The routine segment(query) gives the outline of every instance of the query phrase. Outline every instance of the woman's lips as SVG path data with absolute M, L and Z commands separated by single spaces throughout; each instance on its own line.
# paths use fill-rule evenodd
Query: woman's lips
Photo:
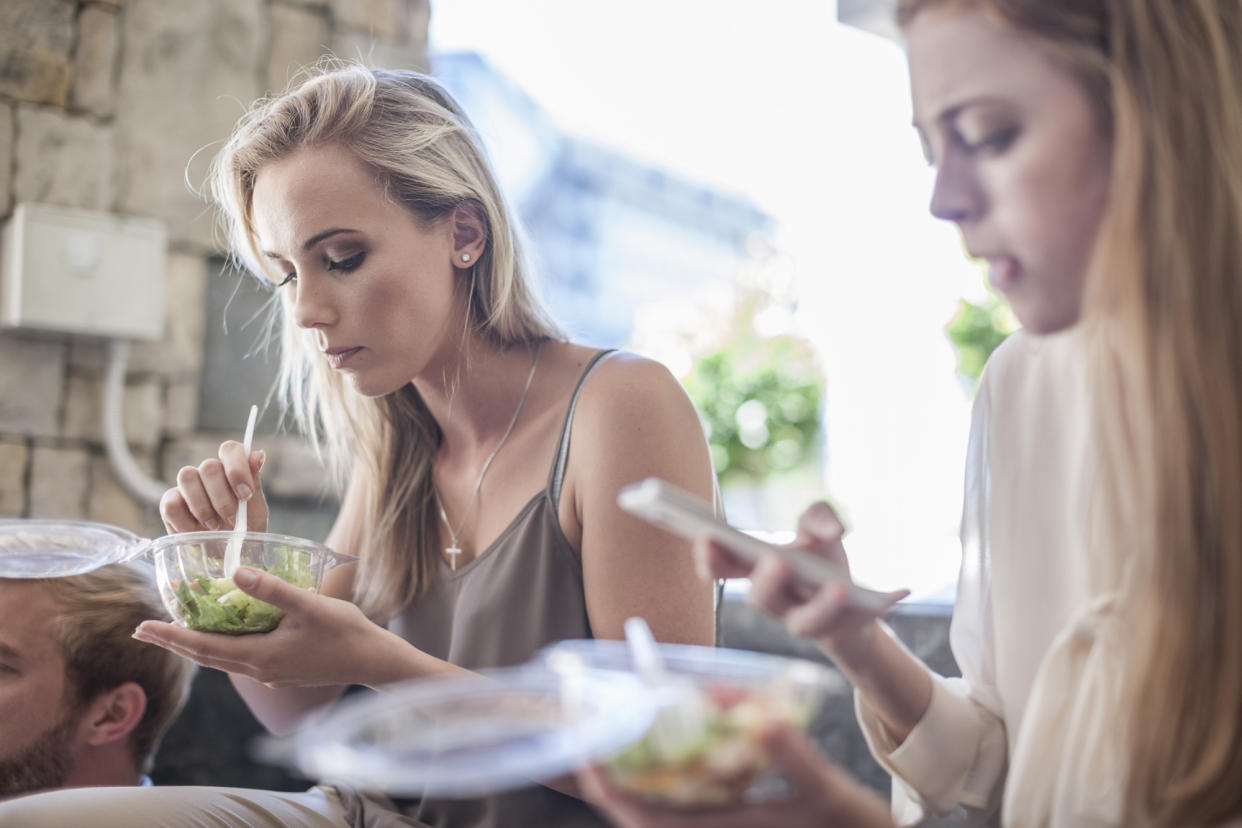
M 331 349 L 324 352 L 326 358 L 334 369 L 340 370 L 348 366 L 357 354 L 361 353 L 362 347 Z

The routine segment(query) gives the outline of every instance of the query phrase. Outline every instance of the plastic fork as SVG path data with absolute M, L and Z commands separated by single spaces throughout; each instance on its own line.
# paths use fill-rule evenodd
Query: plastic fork
M 224 576 L 231 579 L 240 564 L 241 551 L 244 538 L 247 531 L 248 511 L 248 501 L 244 500 L 239 503 L 233 534 L 229 540 L 225 555 L 224 566 Z M 257 405 L 252 405 L 250 409 L 243 442 L 244 455 L 248 464 L 250 456 L 254 429 L 257 414 Z
M 664 697 L 647 739 L 652 748 L 665 759 L 675 761 L 698 744 L 705 731 L 708 715 L 703 694 L 693 682 L 668 671 L 648 625 L 642 617 L 634 617 L 626 620 L 624 627 L 628 647 L 640 678 Z

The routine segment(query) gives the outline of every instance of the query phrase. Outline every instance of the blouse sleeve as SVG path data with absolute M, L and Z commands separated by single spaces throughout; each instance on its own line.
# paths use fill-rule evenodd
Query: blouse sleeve
M 874 712 L 856 695 L 856 715 L 873 756 L 893 777 L 892 805 L 894 818 L 902 825 L 914 824 L 930 813 L 944 816 L 965 810 L 971 824 L 981 823 L 999 807 L 1007 768 L 1007 739 L 996 682 L 991 603 L 990 562 L 986 529 L 988 486 L 988 420 L 990 405 L 988 374 L 986 369 L 974 403 L 967 460 L 961 537 L 963 556 L 950 635 L 951 648 L 963 675 L 960 679 L 934 675 L 930 707 L 904 741 L 898 746 Z

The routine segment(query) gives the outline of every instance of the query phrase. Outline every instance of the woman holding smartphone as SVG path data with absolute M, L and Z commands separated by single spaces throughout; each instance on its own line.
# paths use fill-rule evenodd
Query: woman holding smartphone
M 894 777 L 893 814 L 903 823 L 962 810 L 979 823 L 1000 809 L 1006 826 L 1213 826 L 1242 824 L 1242 451 L 1242 57 L 1242 2 L 1222 0 L 900 0 L 898 15 L 908 43 L 915 126 L 938 173 L 930 210 L 957 225 L 972 256 L 988 261 L 990 279 L 1025 326 L 993 355 L 976 394 L 962 525 L 963 562 L 951 638 L 962 679 L 935 676 L 870 614 L 850 608 L 840 584 L 806 591 L 777 557 L 750 567 L 707 541 L 697 548 L 701 565 L 715 577 L 751 577 L 751 598 L 797 634 L 812 637 L 855 684 L 858 717 L 874 755 Z M 594 795 L 625 825 L 741 825 L 781 819 L 782 824 L 882 825 L 833 810 L 862 793 L 807 752 L 787 748 L 777 754 L 800 787 L 796 800 L 718 816 L 669 817 L 620 798 L 596 774 L 587 777 Z M 845 564 L 840 522 L 820 503 L 802 517 L 798 545 Z

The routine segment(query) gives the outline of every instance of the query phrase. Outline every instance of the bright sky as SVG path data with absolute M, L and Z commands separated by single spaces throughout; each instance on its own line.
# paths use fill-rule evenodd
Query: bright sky
M 955 231 L 926 215 L 932 179 L 910 124 L 906 67 L 899 45 L 836 23 L 833 0 L 627 0 L 626 4 L 582 0 L 432 0 L 431 49 L 477 51 L 531 95 L 561 127 L 683 176 L 745 195 L 776 217 L 781 227 L 777 243 L 797 261 L 803 333 L 817 342 L 828 379 L 828 473 L 824 486 L 847 510 L 854 527 L 851 557 L 861 581 L 928 591 L 954 578 L 969 402 L 954 374 L 954 355 L 942 331 L 960 296 L 978 296 L 982 280 L 964 261 Z
M 823 77 L 828 60 L 823 45 L 836 25 L 830 0 L 648 0 L 612 4 L 589 0 L 437 0 L 432 5 L 431 34 L 433 50 L 477 49 L 533 96 L 569 131 L 595 138 L 693 178 L 751 195 L 769 210 L 790 198 L 798 186 L 800 164 L 788 154 L 790 133 L 812 130 L 832 117 L 818 83 L 805 81 Z

